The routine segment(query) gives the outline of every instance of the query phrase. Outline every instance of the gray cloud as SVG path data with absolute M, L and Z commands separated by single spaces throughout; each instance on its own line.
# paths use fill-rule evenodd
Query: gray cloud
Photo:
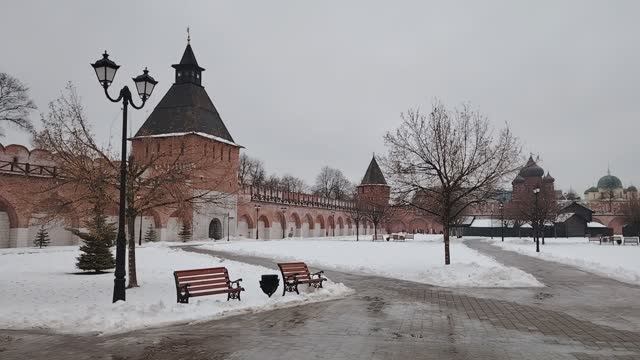
M 501 1 L 432 2 L 424 1 L 317 1 L 201 1 L 197 2 L 115 1 L 109 9 L 100 3 L 84 1 L 24 1 L 2 0 L 3 19 L 0 23 L 1 71 L 9 72 L 30 85 L 34 99 L 42 112 L 69 80 L 76 83 L 95 128 L 104 142 L 119 140 L 119 107 L 106 101 L 89 65 L 106 49 L 121 66 L 115 85 L 132 85 L 130 79 L 147 66 L 160 83 L 147 109 L 132 113 L 134 132 L 174 80 L 170 64 L 177 63 L 185 45 L 185 27 L 192 28 L 192 44 L 200 65 L 206 68 L 203 82 L 236 141 L 247 147 L 247 152 L 264 160 L 270 171 L 295 174 L 311 181 L 322 165 L 339 167 L 355 182 L 363 175 L 372 152 L 385 152 L 381 136 L 399 123 L 399 113 L 413 106 L 428 107 L 435 96 L 452 106 L 467 100 L 490 117 L 497 127 L 507 121 L 524 142 L 526 151 L 539 154 L 561 188 L 583 191 L 605 173 L 608 162 L 625 185 L 640 184 L 640 170 L 637 165 L 638 108 L 636 104 L 640 88 L 640 52 L 637 45 L 639 3 L 634 1 L 549 1 L 527 2 Z M 27 137 L 11 130 L 1 143 L 27 143 Z

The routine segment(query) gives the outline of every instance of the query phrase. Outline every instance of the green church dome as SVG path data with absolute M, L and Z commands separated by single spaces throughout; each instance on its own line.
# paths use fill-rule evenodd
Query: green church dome
M 597 186 L 600 189 L 611 190 L 615 189 L 622 188 L 622 183 L 620 179 L 618 177 L 608 174 L 599 179 Z

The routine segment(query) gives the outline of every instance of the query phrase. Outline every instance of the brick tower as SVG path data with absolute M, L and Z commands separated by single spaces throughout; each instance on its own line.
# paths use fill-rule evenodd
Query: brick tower
M 357 193 L 358 201 L 368 204 L 386 206 L 389 204 L 390 194 L 390 189 L 378 164 L 374 155 L 360 184 L 357 188 Z
M 187 216 L 172 214 L 168 208 L 166 213 L 162 215 L 161 238 L 171 239 L 176 236 L 175 222 L 189 222 L 192 227 L 194 238 L 202 238 L 225 235 L 228 230 L 232 236 L 235 232 L 235 226 L 229 231 L 227 224 L 234 225 L 228 221 L 228 217 L 235 217 L 237 210 L 237 201 L 239 157 L 240 145 L 236 144 L 207 93 L 202 85 L 202 73 L 205 69 L 199 66 L 190 43 L 188 43 L 179 63 L 171 66 L 175 69 L 175 81 L 132 139 L 132 153 L 134 160 L 142 161 L 161 158 L 159 166 L 185 166 L 192 171 L 193 187 L 217 194 L 229 194 L 224 205 L 216 205 L 208 204 Z M 179 216 L 180 220 L 171 220 Z

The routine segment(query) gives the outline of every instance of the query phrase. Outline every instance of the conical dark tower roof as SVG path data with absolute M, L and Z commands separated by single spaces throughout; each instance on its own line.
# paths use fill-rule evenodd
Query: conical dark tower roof
M 361 185 L 388 185 L 381 170 L 374 155 L 370 163 L 362 180 Z
M 206 69 L 199 67 L 199 66 L 195 57 L 195 55 L 190 44 L 187 44 L 187 47 L 186 47 L 180 62 L 181 63 L 172 65 L 175 68 L 183 66 L 188 65 L 194 66 L 200 69 L 200 71 L 204 71 Z
M 226 142 L 236 144 L 221 118 L 217 110 L 201 83 L 202 79 L 202 73 L 205 69 L 199 66 L 190 44 L 188 43 L 179 64 L 172 65 L 175 70 L 175 82 L 158 104 L 138 131 L 134 137 L 174 135 L 193 133 L 205 136 L 211 136 Z

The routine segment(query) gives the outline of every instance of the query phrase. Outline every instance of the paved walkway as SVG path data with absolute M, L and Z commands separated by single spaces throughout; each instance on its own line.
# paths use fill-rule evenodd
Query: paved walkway
M 474 242 L 471 246 L 504 262 L 534 273 L 549 286 L 543 289 L 485 289 L 467 290 L 439 288 L 427 285 L 370 276 L 357 275 L 331 271 L 325 274 L 334 281 L 342 282 L 356 290 L 356 294 L 343 299 L 189 325 L 179 325 L 112 336 L 90 337 L 53 335 L 44 333 L 16 331 L 0 331 L 0 358 L 6 359 L 172 359 L 541 359 L 640 359 L 640 333 L 631 326 L 617 326 L 617 322 L 631 324 L 632 317 L 607 322 L 591 320 L 588 310 L 569 312 L 568 308 L 582 308 L 592 301 L 585 296 L 594 296 L 598 304 L 612 294 L 637 295 L 637 288 L 603 278 L 593 278 L 594 286 L 589 275 L 571 267 L 534 259 Z M 227 258 L 274 268 L 274 262 L 267 259 L 226 255 Z M 598 315 L 613 314 L 625 302 L 617 302 Z M 640 306 L 626 305 L 630 312 L 640 313 Z M 563 304 L 556 309 L 548 304 L 553 301 Z M 191 248 L 190 250 L 218 255 L 209 251 Z M 637 300 L 638 296 L 627 299 L 627 304 Z
M 492 289 L 488 290 L 473 291 L 474 296 L 490 296 L 522 302 L 533 299 L 533 304 L 544 308 L 563 311 L 578 317 L 602 324 L 624 329 L 640 332 L 640 286 L 625 283 L 582 270 L 572 266 L 543 260 L 519 254 L 515 252 L 505 251 L 484 241 L 466 240 L 466 245 L 496 259 L 504 265 L 520 268 L 524 271 L 533 275 L 547 286 L 538 292 L 537 296 L 530 296 L 530 291 L 521 299 L 518 291 Z

